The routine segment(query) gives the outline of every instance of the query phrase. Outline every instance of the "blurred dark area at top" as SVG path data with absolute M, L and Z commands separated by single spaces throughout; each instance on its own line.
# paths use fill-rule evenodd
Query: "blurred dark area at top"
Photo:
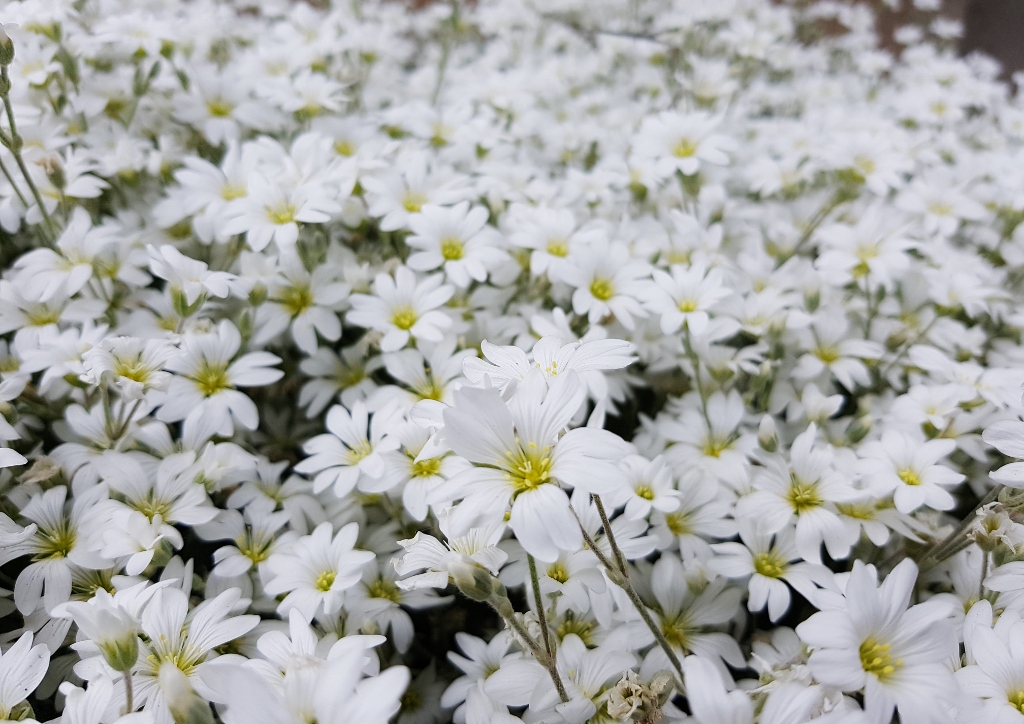
M 1009 79 L 1013 73 L 1024 70 L 1024 0 L 943 0 L 941 14 L 952 19 L 960 19 L 963 25 L 963 35 L 960 42 L 960 53 L 982 52 L 994 58 L 1002 65 L 1004 78 Z M 901 10 L 894 11 L 879 0 L 862 0 L 875 6 L 878 14 L 878 30 L 883 43 L 891 49 L 898 50 L 898 46 L 892 41 L 893 34 L 898 28 L 915 22 L 926 16 L 934 17 L 933 13 L 925 13 L 914 8 L 912 0 L 900 0 Z M 422 8 L 438 0 L 408 0 L 412 8 Z
M 960 53 L 982 52 L 999 61 L 1003 68 L 1004 77 L 1008 78 L 1015 72 L 1024 70 L 1024 0 L 943 0 L 942 14 L 947 17 L 962 20 L 964 32 L 960 42 Z M 903 0 L 901 11 L 894 12 L 875 0 L 872 4 L 879 6 L 879 30 L 882 38 L 890 38 L 895 29 L 914 21 L 921 13 L 913 8 L 911 0 Z

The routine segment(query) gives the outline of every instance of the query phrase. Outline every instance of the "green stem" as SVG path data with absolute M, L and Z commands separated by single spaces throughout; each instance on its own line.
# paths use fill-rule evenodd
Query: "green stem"
M 1004 485 L 997 485 L 984 497 L 978 503 L 946 538 L 929 549 L 921 559 L 919 566 L 920 570 L 923 571 L 933 567 L 955 553 L 967 547 L 969 541 L 962 537 L 972 523 L 978 509 L 996 500 Z
M 134 709 L 133 690 L 132 675 L 130 670 L 124 672 L 122 677 L 125 689 L 126 699 L 125 709 L 122 714 L 126 715 L 132 713 Z
M 554 656 L 549 656 L 537 643 L 525 628 L 515 617 L 511 604 L 507 598 L 503 598 L 501 607 L 492 599 L 488 599 L 488 604 L 497 612 L 510 628 L 514 630 L 530 650 L 536 660 L 546 668 L 553 682 L 562 702 L 569 702 L 569 697 L 557 669 L 557 662 Z
M 712 426 L 709 415 L 707 405 L 708 396 L 704 386 L 700 367 L 701 363 L 699 357 L 694 349 L 692 344 L 691 335 L 688 324 L 684 324 L 684 333 L 685 352 L 693 367 L 694 371 L 694 382 L 701 401 L 701 408 L 704 419 L 707 424 L 709 433 L 711 432 Z
M 10 80 L 7 66 L 0 66 L 0 81 L 7 90 L 3 95 L 3 102 L 10 127 L 10 149 L 39 209 L 50 237 L 49 241 L 54 242 L 57 237 L 53 221 L 45 207 L 41 196 L 24 162 L 21 151 L 23 141 L 18 133 L 10 97 Z
M 658 625 L 651 616 L 649 610 L 631 584 L 623 555 L 618 547 L 602 505 L 598 503 L 603 524 L 615 558 L 622 561 L 622 569 L 607 558 L 586 530 L 575 510 L 570 506 L 587 546 L 593 551 L 608 573 L 610 580 L 624 590 L 646 626 L 651 632 L 659 646 L 666 655 L 678 676 L 677 687 L 681 694 L 684 690 L 684 677 L 680 660 Z M 598 495 L 593 497 L 598 502 Z
M 0 158 L 0 170 L 10 183 L 16 194 L 19 200 L 25 208 L 28 208 L 28 203 L 21 191 L 15 182 L 13 177 L 3 162 L 2 158 Z
M 549 658 L 554 656 L 553 646 L 551 641 L 550 632 L 546 619 L 546 614 L 541 593 L 539 589 L 539 578 L 535 560 L 532 555 L 527 554 L 527 558 L 531 579 L 532 588 L 537 611 L 542 633 L 542 638 L 546 652 Z
M 978 594 L 978 599 L 981 600 L 984 596 L 984 591 L 985 589 L 984 582 L 987 576 L 990 554 L 988 550 L 983 550 L 981 565 L 981 573 L 979 581 Z

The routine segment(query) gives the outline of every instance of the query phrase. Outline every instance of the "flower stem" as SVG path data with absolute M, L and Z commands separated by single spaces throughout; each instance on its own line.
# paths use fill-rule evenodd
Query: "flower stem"
M 647 607 L 631 584 L 624 557 L 614 538 L 610 523 L 599 496 L 593 495 L 592 497 L 598 509 L 606 535 L 617 563 L 613 564 L 598 547 L 583 525 L 576 511 L 570 506 L 579 526 L 587 546 L 593 551 L 607 571 L 610 580 L 624 590 L 640 616 L 671 663 L 678 677 L 677 686 L 681 694 L 684 690 L 684 677 L 678 656 L 651 615 Z
M 2 98 L 10 128 L 9 144 L 9 148 L 20 170 L 41 213 L 47 233 L 47 242 L 52 243 L 56 240 L 57 236 L 53 221 L 45 207 L 41 195 L 25 165 L 21 152 L 23 141 L 17 131 L 10 95 L 10 79 L 7 66 L 0 66 L 0 85 L 4 90 Z
M 557 661 L 555 655 L 549 655 L 533 638 L 519 620 L 515 618 L 513 607 L 506 596 L 493 596 L 486 601 L 519 637 L 530 650 L 536 660 L 546 668 L 562 702 L 569 702 L 569 697 L 557 669 Z
M 126 700 L 125 709 L 122 714 L 126 715 L 132 713 L 134 709 L 133 690 L 132 675 L 130 670 L 124 671 L 122 677 L 125 689 Z
M 978 509 L 996 500 L 1004 486 L 1000 484 L 994 487 L 965 517 L 953 531 L 942 541 L 932 546 L 921 559 L 919 565 L 920 570 L 924 571 L 936 565 L 965 547 L 970 543 L 961 537 L 970 526 Z
M 989 565 L 989 560 L 990 554 L 988 550 L 982 550 L 981 571 L 978 590 L 978 599 L 981 600 L 984 596 L 985 587 L 984 582 L 987 576 Z
M 544 607 L 541 593 L 539 589 L 539 578 L 535 560 L 532 555 L 527 554 L 527 558 L 531 579 L 532 588 L 538 616 L 541 628 L 542 638 L 546 652 L 551 659 L 554 655 L 549 628 L 546 619 L 546 613 Z
M 0 158 L 0 171 L 5 176 L 12 187 L 17 197 L 24 207 L 28 208 L 28 203 L 7 167 Z

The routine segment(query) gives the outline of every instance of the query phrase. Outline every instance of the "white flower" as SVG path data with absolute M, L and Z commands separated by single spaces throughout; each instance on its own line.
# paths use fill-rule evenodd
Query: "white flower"
M 488 210 L 479 206 L 470 208 L 468 202 L 462 202 L 450 208 L 428 205 L 424 206 L 419 213 L 411 215 L 408 224 L 413 234 L 406 239 L 407 244 L 418 251 L 411 254 L 407 263 L 410 268 L 419 271 L 429 271 L 442 267 L 447 277 L 456 287 L 465 288 L 473 281 L 482 282 L 486 280 L 489 271 L 509 258 L 496 244 L 497 231 L 487 226 Z
M 866 712 L 872 724 L 884 724 L 892 719 L 894 709 L 898 710 L 901 721 L 916 722 L 943 721 L 948 719 L 955 689 L 950 670 L 944 661 L 957 650 L 949 619 L 951 612 L 947 602 L 935 599 L 908 608 L 918 570 L 912 561 L 904 560 L 891 572 L 882 585 L 878 586 L 875 569 L 856 560 L 845 587 L 845 605 L 840 608 L 818 612 L 797 627 L 797 633 L 812 650 L 809 665 L 817 681 L 847 692 L 863 691 Z
M 320 613 L 331 614 L 337 611 L 344 601 L 345 591 L 360 581 L 363 566 L 373 559 L 373 552 L 353 549 L 358 533 L 358 526 L 355 522 L 344 526 L 334 535 L 331 522 L 323 522 L 311 534 L 298 539 L 286 550 L 275 553 L 267 562 L 272 576 L 265 584 L 267 592 L 273 594 L 287 594 L 278 607 L 282 614 L 295 608 L 309 621 Z
M 628 456 L 621 461 L 620 465 L 623 469 L 626 485 L 622 486 L 611 499 L 616 506 L 625 503 L 624 516 L 633 519 L 646 518 L 653 509 L 667 514 L 680 509 L 680 496 L 673 483 L 671 470 L 660 456 L 651 462 L 640 456 Z
M 154 275 L 167 281 L 176 306 L 181 306 L 180 314 L 185 314 L 185 310 L 207 295 L 222 298 L 228 296 L 235 278 L 232 274 L 220 271 L 209 271 L 207 264 L 187 257 L 172 246 L 164 245 L 158 249 L 149 245 L 150 267 Z
M 299 233 L 298 222 L 318 224 L 328 221 L 331 214 L 339 212 L 341 207 L 327 195 L 322 185 L 311 180 L 297 184 L 280 183 L 258 172 L 248 179 L 246 195 L 234 201 L 234 217 L 223 224 L 222 233 L 229 234 L 245 233 L 247 242 L 253 250 L 260 251 L 266 248 L 273 239 L 280 251 L 290 253 L 296 243 Z
M 166 368 L 175 373 L 157 417 L 166 422 L 185 420 L 186 428 L 204 429 L 220 435 L 230 436 L 236 422 L 247 429 L 255 429 L 260 418 L 255 404 L 247 395 L 235 388 L 267 385 L 281 378 L 284 372 L 271 368 L 280 362 L 280 358 L 268 352 L 252 352 L 239 356 L 242 340 L 238 330 L 229 320 L 224 320 L 210 333 L 186 333 L 182 339 L 182 355 L 169 362 Z
M 795 519 L 795 546 L 801 558 L 814 563 L 820 562 L 820 549 L 823 542 L 832 558 L 845 558 L 859 531 L 850 531 L 838 518 L 836 504 L 855 502 L 864 496 L 851 485 L 850 479 L 833 467 L 834 455 L 828 446 L 814 444 L 818 429 L 812 423 L 792 444 L 788 465 L 779 455 L 762 455 L 763 469 L 754 481 L 755 491 L 740 499 L 736 509 L 739 515 L 756 522 L 759 532 L 766 534 L 777 532 Z
M 303 448 L 310 456 L 295 466 L 296 471 L 302 473 L 317 473 L 314 482 L 314 493 L 333 487 L 335 496 L 342 498 L 358 486 L 365 490 L 373 490 L 375 482 L 385 475 L 385 453 L 399 448 L 399 437 L 387 433 L 400 419 L 395 409 L 375 413 L 371 422 L 365 403 L 356 402 L 350 414 L 343 406 L 334 406 L 328 412 L 326 424 L 330 434 L 318 435 L 307 442 Z
M 784 528 L 773 535 L 757 534 L 751 525 L 745 521 L 738 527 L 742 543 L 723 543 L 711 545 L 716 556 L 707 564 L 711 570 L 731 578 L 749 577 L 748 609 L 754 613 L 768 607 L 769 617 L 773 622 L 779 620 L 788 610 L 791 598 L 787 583 L 813 604 L 817 599 L 817 586 L 830 588 L 832 574 L 825 566 L 802 562 L 794 544 L 795 532 L 791 527 Z
M 216 700 L 227 704 L 221 715 L 226 724 L 300 724 L 311 721 L 327 724 L 345 724 L 352 722 L 371 724 L 386 724 L 398 710 L 401 697 L 409 683 L 409 670 L 402 666 L 391 667 L 378 675 L 363 678 L 367 654 L 363 646 L 350 646 L 342 649 L 326 663 L 308 671 L 299 666 L 287 667 L 283 687 L 268 686 L 265 679 L 252 671 L 236 664 L 219 666 L 207 675 Z
M 98 485 L 74 497 L 72 502 L 67 501 L 68 488 L 61 486 L 54 487 L 43 493 L 34 495 L 22 509 L 20 513 L 36 527 L 31 537 L 19 536 L 5 546 L 0 559 L 5 562 L 24 555 L 33 555 L 33 561 L 19 573 L 15 584 L 14 599 L 18 609 L 24 616 L 33 612 L 41 605 L 47 611 L 69 600 L 72 590 L 72 567 L 101 570 L 108 566 L 110 561 L 95 551 L 100 533 L 109 520 L 109 509 L 104 505 L 107 495 L 106 486 Z
M 649 311 L 660 316 L 660 329 L 666 335 L 672 334 L 684 326 L 694 335 L 702 335 L 708 323 L 708 312 L 716 303 L 729 296 L 730 292 L 723 285 L 721 272 L 717 269 L 706 270 L 703 264 L 697 264 L 687 269 L 679 265 L 672 265 L 669 274 L 659 269 L 652 270 L 653 283 L 644 288 L 641 298 Z
M 449 516 L 441 515 L 440 526 L 447 539 L 447 543 L 442 543 L 435 538 L 418 531 L 413 539 L 398 541 L 406 551 L 402 558 L 393 560 L 398 575 L 407 577 L 397 582 L 398 587 L 404 590 L 413 590 L 423 588 L 445 588 L 452 579 L 458 584 L 473 577 L 473 568 L 479 567 L 496 576 L 507 558 L 507 553 L 496 547 L 506 529 L 502 523 L 482 528 L 473 528 L 461 536 L 450 533 Z M 407 575 L 418 571 L 425 571 L 411 576 Z
M 575 288 L 572 298 L 573 311 L 580 315 L 587 315 L 588 321 L 595 324 L 612 314 L 627 330 L 635 326 L 634 317 L 642 318 L 646 315 L 638 299 L 644 288 L 640 280 L 647 274 L 647 264 L 631 258 L 628 248 L 623 243 L 610 243 L 601 238 L 578 250 L 575 256 L 570 259 L 571 267 L 566 270 L 565 281 Z
M 0 655 L 0 681 L 4 682 L 0 690 L 0 719 L 16 721 L 22 719 L 18 707 L 39 685 L 47 671 L 50 655 L 46 646 L 42 644 L 33 645 L 33 633 L 28 631 L 20 636 L 14 645 Z
M 454 292 L 454 288 L 443 284 L 442 275 L 435 275 L 418 282 L 415 273 L 405 267 L 398 267 L 393 278 L 386 274 L 379 274 L 373 282 L 373 295 L 355 294 L 350 297 L 352 308 L 346 318 L 350 323 L 384 333 L 380 348 L 386 352 L 396 351 L 407 345 L 410 339 L 440 342 L 443 336 L 442 330 L 449 328 L 452 323 L 450 318 L 438 309 L 448 301 Z
M 26 297 L 32 301 L 48 301 L 58 294 L 70 296 L 78 292 L 93 278 L 94 270 L 93 265 L 106 247 L 116 241 L 116 229 L 111 225 L 93 227 L 88 213 L 78 206 L 57 242 L 56 249 L 36 249 L 20 257 L 14 265 L 20 280 L 27 282 L 24 286 Z
M 161 666 L 171 666 L 190 682 L 199 683 L 208 667 L 207 659 L 213 649 L 240 637 L 257 625 L 259 617 L 251 615 L 230 615 L 242 593 L 237 588 L 226 591 L 211 599 L 205 601 L 190 611 L 188 597 L 179 588 L 165 587 L 156 592 L 141 615 L 141 628 L 147 638 L 132 672 L 136 706 L 143 703 L 145 711 L 151 713 L 158 724 L 169 724 L 172 720 L 168 707 L 168 694 L 162 687 Z M 87 658 L 80 666 L 88 664 Z
M 314 354 L 318 347 L 317 335 L 330 342 L 335 342 L 341 337 L 342 327 L 338 311 L 350 291 L 348 285 L 337 280 L 337 271 L 331 263 L 319 266 L 310 274 L 298 259 L 287 256 L 281 266 L 280 275 L 267 292 L 267 301 L 258 308 L 255 321 L 258 331 L 253 340 L 254 344 L 263 345 L 290 328 L 292 337 L 300 350 L 307 354 Z
M 86 372 L 84 377 L 93 384 L 101 384 L 108 378 L 120 392 L 123 398 L 131 401 L 142 400 L 150 390 L 165 391 L 172 377 L 170 373 L 163 371 L 168 362 L 179 354 L 179 350 L 166 340 L 131 337 L 108 337 L 82 355 L 82 362 Z
M 1017 420 L 1007 420 L 997 422 L 985 429 L 983 436 L 984 441 L 1009 457 L 1024 459 L 1024 422 Z M 1024 462 L 1014 462 L 1004 465 L 989 474 L 995 482 L 1014 487 L 1024 487 Z
M 935 510 L 947 510 L 955 506 L 955 500 L 946 489 L 963 481 L 965 476 L 945 466 L 935 464 L 947 456 L 956 448 L 955 440 L 941 439 L 921 441 L 892 430 L 888 430 L 883 433 L 881 440 L 866 443 L 860 447 L 858 466 L 865 477 L 865 481 L 877 495 L 892 494 L 896 509 L 902 513 L 909 513 L 926 504 Z
M 53 616 L 73 618 L 82 636 L 88 639 L 87 647 L 99 649 L 107 663 L 115 670 L 121 672 L 129 671 L 137 660 L 140 643 L 138 636 L 141 630 L 140 615 L 151 598 L 162 586 L 152 586 L 142 583 L 113 596 L 102 588 L 97 589 L 92 598 L 87 601 L 74 601 L 63 604 L 54 609 Z
M 583 402 L 585 392 L 576 375 L 570 372 L 553 377 L 549 388 L 544 375 L 535 372 L 525 378 L 507 405 L 494 389 L 464 388 L 455 393 L 455 406 L 444 411 L 444 440 L 457 453 L 475 465 L 438 487 L 431 496 L 434 501 L 464 499 L 455 511 L 456 529 L 481 516 L 486 520 L 500 519 L 510 507 L 509 525 L 525 549 L 541 561 L 553 561 L 561 550 L 576 550 L 583 541 L 561 484 L 594 493 L 611 492 L 622 482 L 617 469 L 607 461 L 626 453 L 628 446 L 614 434 L 594 428 L 578 428 L 559 436 Z
M 670 176 L 677 171 L 688 176 L 696 174 L 703 164 L 723 165 L 729 162 L 727 151 L 732 148 L 728 138 L 715 132 L 720 120 L 702 111 L 684 115 L 676 112 L 666 111 L 644 120 L 634 140 L 634 152 L 638 157 L 655 162 L 658 174 L 663 178 Z

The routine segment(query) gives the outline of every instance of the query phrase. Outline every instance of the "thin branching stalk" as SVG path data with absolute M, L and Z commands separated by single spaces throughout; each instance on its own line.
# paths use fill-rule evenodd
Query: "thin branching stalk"
M 582 533 L 585 543 L 595 554 L 608 573 L 608 577 L 627 594 L 644 623 L 651 632 L 660 648 L 664 651 L 678 677 L 677 686 L 681 694 L 684 690 L 684 677 L 680 660 L 657 624 L 651 616 L 647 607 L 633 587 L 630 581 L 624 557 L 616 542 L 606 515 L 603 512 L 603 503 L 599 510 L 605 530 L 615 558 L 622 561 L 622 567 L 610 560 L 600 549 L 585 528 L 575 510 L 570 507 Z M 598 496 L 593 496 L 597 503 Z

